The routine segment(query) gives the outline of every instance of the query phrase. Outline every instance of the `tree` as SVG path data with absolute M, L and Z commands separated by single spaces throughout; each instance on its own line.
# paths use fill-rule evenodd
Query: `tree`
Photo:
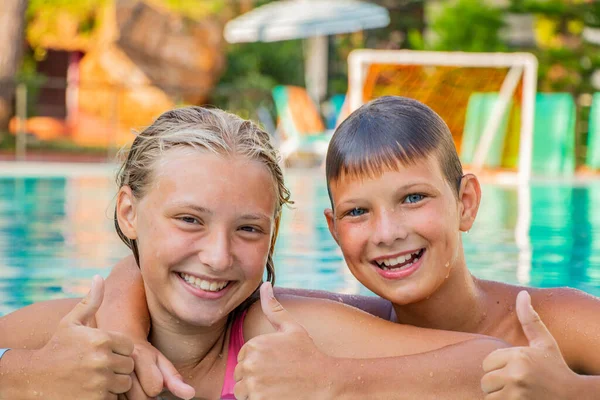
M 14 81 L 22 55 L 24 35 L 25 17 L 25 12 L 27 5 L 27 0 L 3 0 L 0 9 L 0 132 L 7 131 L 8 123 L 13 111 L 12 102 L 15 88 Z

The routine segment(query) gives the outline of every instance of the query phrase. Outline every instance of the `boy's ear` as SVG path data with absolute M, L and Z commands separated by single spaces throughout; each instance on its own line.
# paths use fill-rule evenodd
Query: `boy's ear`
M 339 246 L 339 243 L 335 226 L 335 219 L 334 214 L 332 209 L 327 208 L 324 212 L 327 222 L 330 233 L 335 241 Z
M 466 231 L 470 230 L 476 218 L 481 198 L 481 190 L 479 182 L 476 176 L 472 174 L 465 174 L 462 178 L 459 193 L 459 212 L 460 222 L 459 229 L 462 231 Z
M 117 195 L 116 213 L 117 221 L 121 230 L 125 236 L 132 240 L 137 239 L 137 217 L 135 199 L 129 186 L 122 186 Z

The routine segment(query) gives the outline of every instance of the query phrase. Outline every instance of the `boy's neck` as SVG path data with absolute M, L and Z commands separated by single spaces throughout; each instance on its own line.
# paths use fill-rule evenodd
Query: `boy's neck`
M 406 305 L 393 305 L 399 322 L 427 328 L 474 333 L 482 331 L 487 319 L 485 293 L 480 287 L 477 280 L 472 276 L 468 270 L 463 256 L 453 264 L 451 274 L 438 289 L 428 298 L 418 302 Z

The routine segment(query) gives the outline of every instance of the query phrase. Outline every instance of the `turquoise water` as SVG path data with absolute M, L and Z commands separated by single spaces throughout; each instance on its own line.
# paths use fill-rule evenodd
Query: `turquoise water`
M 16 178 L 0 178 L 0 316 L 36 301 L 86 294 L 92 276 L 97 273 L 107 277 L 111 265 L 130 252 L 115 235 L 112 221 L 114 185 L 111 177 Z M 515 187 L 483 185 L 483 198 L 478 219 L 472 230 L 463 236 L 469 267 L 479 277 L 539 287 L 572 286 L 600 297 L 600 182 L 580 186 L 552 183 L 532 185 L 529 190 L 520 193 Z M 346 269 L 339 250 L 329 234 L 322 211 L 329 204 L 321 170 L 289 170 L 287 178 L 296 206 L 285 211 L 276 252 L 277 282 L 282 286 L 323 289 L 347 293 L 368 293 Z

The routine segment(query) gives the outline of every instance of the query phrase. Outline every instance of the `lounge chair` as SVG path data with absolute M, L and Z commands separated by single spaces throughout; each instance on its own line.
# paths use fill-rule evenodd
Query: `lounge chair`
M 276 86 L 272 91 L 273 96 L 278 115 L 278 122 L 277 136 L 279 140 L 279 149 L 283 159 L 287 160 L 292 154 L 303 153 L 324 157 L 327 151 L 332 132 L 326 129 L 324 124 L 315 105 L 304 88 L 293 86 Z

